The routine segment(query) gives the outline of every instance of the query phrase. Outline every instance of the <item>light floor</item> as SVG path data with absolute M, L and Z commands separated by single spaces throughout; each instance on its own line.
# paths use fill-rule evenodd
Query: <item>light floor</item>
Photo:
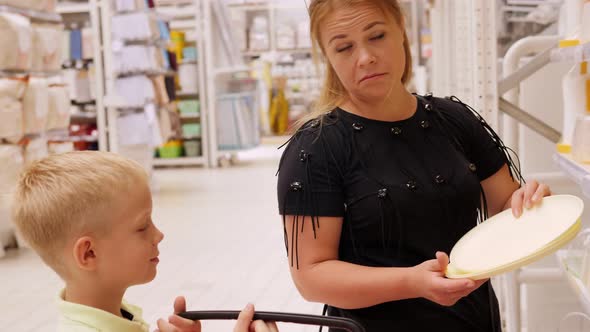
M 172 311 L 172 301 L 177 294 L 186 296 L 189 310 L 222 309 L 241 309 L 249 302 L 255 303 L 257 310 L 321 314 L 321 305 L 307 303 L 299 295 L 290 278 L 283 240 L 283 233 L 276 202 L 276 170 L 278 159 L 276 153 L 271 153 L 271 158 L 258 162 L 246 161 L 226 169 L 169 169 L 156 171 L 154 176 L 160 191 L 154 195 L 154 220 L 166 236 L 160 246 L 160 260 L 158 276 L 152 283 L 131 288 L 126 296 L 129 301 L 144 307 L 144 317 L 154 330 L 157 317 L 167 317 Z M 54 299 L 62 283 L 29 249 L 9 250 L 7 257 L 0 258 L 0 331 L 50 331 L 54 329 L 56 314 Z M 232 331 L 233 322 L 204 322 L 203 332 Z M 304 327 L 300 325 L 281 325 L 281 331 L 317 331 L 316 327 Z
M 239 310 L 249 302 L 254 303 L 258 310 L 320 314 L 322 305 L 307 303 L 300 297 L 290 278 L 276 200 L 276 171 L 279 154 L 272 146 L 265 146 L 240 156 L 241 163 L 230 168 L 216 169 L 169 169 L 156 171 L 154 177 L 158 191 L 154 196 L 154 220 L 166 236 L 160 245 L 161 259 L 158 276 L 151 284 L 131 288 L 126 297 L 130 302 L 141 305 L 144 309 L 144 317 L 154 328 L 157 318 L 168 316 L 172 311 L 172 301 L 177 294 L 187 296 L 188 310 Z M 64 285 L 29 249 L 9 250 L 6 257 L 0 259 L 0 331 L 54 331 L 56 314 L 54 302 L 57 293 Z M 590 326 L 577 319 L 557 328 L 567 312 L 577 311 L 575 296 L 566 284 L 540 284 L 530 286 L 527 308 L 523 308 L 523 313 L 529 312 L 530 320 L 523 314 L 523 326 L 530 325 L 529 332 L 567 332 L 590 331 Z M 232 332 L 233 322 L 203 322 L 203 332 Z M 279 325 L 281 332 L 313 332 L 318 328 L 296 325 Z

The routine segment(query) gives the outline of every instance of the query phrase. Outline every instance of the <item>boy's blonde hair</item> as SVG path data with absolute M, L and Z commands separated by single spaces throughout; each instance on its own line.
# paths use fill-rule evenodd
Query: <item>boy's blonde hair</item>
M 147 175 L 142 166 L 135 162 L 113 153 L 104 152 L 82 151 L 50 156 L 34 163 L 25 169 L 18 182 L 13 203 L 13 219 L 20 234 L 29 245 L 40 255 L 44 262 L 57 272 L 64 280 L 68 273 L 62 257 L 63 248 L 77 236 L 94 232 L 104 232 L 110 229 L 108 212 L 122 195 L 128 195 L 134 187 L 148 184 Z

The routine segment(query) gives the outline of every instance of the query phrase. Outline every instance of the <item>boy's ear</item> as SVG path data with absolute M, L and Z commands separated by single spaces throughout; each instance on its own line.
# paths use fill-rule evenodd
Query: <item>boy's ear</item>
M 74 260 L 78 268 L 87 271 L 92 271 L 96 269 L 97 261 L 95 252 L 96 248 L 95 241 L 91 236 L 85 236 L 78 239 L 75 243 L 73 248 L 73 252 Z

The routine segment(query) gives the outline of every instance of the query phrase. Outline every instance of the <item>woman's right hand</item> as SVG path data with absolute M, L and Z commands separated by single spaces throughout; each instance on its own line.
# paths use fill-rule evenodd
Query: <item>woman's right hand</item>
M 255 310 L 253 304 L 248 304 L 240 313 L 235 326 L 233 332 L 278 332 L 278 329 L 275 322 L 271 322 L 268 323 L 260 320 L 253 321 L 254 314 Z
M 487 281 L 487 280 L 453 279 L 446 279 L 445 272 L 449 262 L 449 256 L 442 252 L 436 252 L 436 259 L 426 261 L 412 268 L 415 270 L 413 284 L 417 287 L 416 291 L 419 296 L 444 306 L 452 306 L 458 301 L 478 288 Z

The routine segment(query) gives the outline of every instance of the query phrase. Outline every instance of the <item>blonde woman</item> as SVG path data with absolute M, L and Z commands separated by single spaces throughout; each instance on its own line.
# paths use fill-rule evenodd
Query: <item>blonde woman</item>
M 326 60 L 326 77 L 318 108 L 292 138 L 284 152 L 279 169 L 278 198 L 292 278 L 302 296 L 309 301 L 325 303 L 328 315 L 352 318 L 365 326 L 367 332 L 404 331 L 501 331 L 498 303 L 491 285 L 488 281 L 451 280 L 444 277 L 449 251 L 459 238 L 488 216 L 510 208 L 516 216 L 551 192 L 547 186 L 534 181 L 521 185 L 522 179 L 501 141 L 483 119 L 456 98 L 439 98 L 413 95 L 404 88 L 411 75 L 411 56 L 399 2 L 394 0 L 313 0 L 309 6 L 312 38 Z

